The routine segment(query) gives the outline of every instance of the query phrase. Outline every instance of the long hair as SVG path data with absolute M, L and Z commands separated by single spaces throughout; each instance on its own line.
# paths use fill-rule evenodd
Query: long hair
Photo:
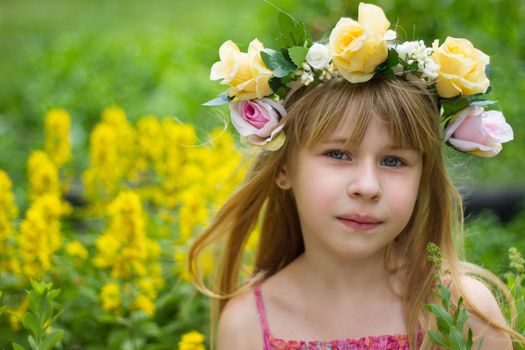
M 385 249 L 385 267 L 393 276 L 399 269 L 388 265 L 395 245 L 401 247 L 401 256 L 407 265 L 401 267 L 406 278 L 402 295 L 403 309 L 411 344 L 416 344 L 417 330 L 436 328 L 432 317 L 422 306 L 436 301 L 432 291 L 435 286 L 434 267 L 427 260 L 427 245 L 430 241 L 440 247 L 444 262 L 449 270 L 452 283 L 461 292 L 460 277 L 467 272 L 481 277 L 500 289 L 513 306 L 513 301 L 503 283 L 486 270 L 462 263 L 457 253 L 462 251 L 463 213 L 461 197 L 447 175 L 442 148 L 442 138 L 438 106 L 430 93 L 404 80 L 375 77 L 366 83 L 353 84 L 341 79 L 323 84 L 300 88 L 286 102 L 287 114 L 283 121 L 287 139 L 283 147 L 276 151 L 261 150 L 256 156 L 245 180 L 218 212 L 210 224 L 192 244 L 189 254 L 190 272 L 198 289 L 216 299 L 212 309 L 212 344 L 219 314 L 228 300 L 279 271 L 305 251 L 298 215 L 292 191 L 284 191 L 276 186 L 275 180 L 281 167 L 301 148 L 310 149 L 324 140 L 339 128 L 351 107 L 353 127 L 347 144 L 359 144 L 371 119 L 377 117 L 387 124 L 392 139 L 399 146 L 408 146 L 422 153 L 423 167 L 418 194 L 413 213 L 406 227 Z M 199 254 L 221 238 L 225 239 L 212 290 L 207 288 L 198 267 Z M 257 224 L 261 225 L 258 246 L 250 279 L 239 281 L 246 240 Z M 471 313 L 493 327 L 521 340 L 520 335 L 504 324 L 496 324 L 474 307 L 472 302 L 464 296 Z M 429 340 L 425 337 L 422 348 L 431 348 Z

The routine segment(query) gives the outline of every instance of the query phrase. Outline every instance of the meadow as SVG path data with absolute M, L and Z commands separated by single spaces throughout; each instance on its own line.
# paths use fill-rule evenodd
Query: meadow
M 3 0 L 0 4 L 0 224 L 0 348 L 11 349 L 13 341 L 28 349 L 34 348 L 27 336 L 47 327 L 39 334 L 41 342 L 57 336 L 56 349 L 203 349 L 209 346 L 209 306 L 207 298 L 200 294 L 189 281 L 186 263 L 188 246 L 243 177 L 249 163 L 248 152 L 224 120 L 226 109 L 205 107 L 201 105 L 223 91 L 219 85 L 209 80 L 209 69 L 218 59 L 218 46 L 230 38 L 244 48 L 255 37 L 271 47 L 276 33 L 276 9 L 265 1 L 207 0 L 192 2 L 162 0 L 128 1 Z M 428 46 L 434 38 L 466 37 L 491 57 L 491 81 L 495 88 L 491 95 L 513 128 L 515 137 L 495 159 L 482 159 L 446 150 L 450 173 L 459 188 L 468 191 L 525 189 L 525 122 L 521 100 L 525 93 L 525 43 L 521 39 L 521 27 L 525 20 L 525 3 L 519 0 L 482 1 L 449 1 L 387 0 L 373 2 L 382 6 L 401 39 L 422 38 Z M 525 253 L 525 207 L 505 222 L 486 210 L 466 220 L 465 258 L 494 272 L 513 290 L 518 308 L 518 329 L 525 333 L 525 276 L 518 252 Z M 356 17 L 357 1 L 282 0 L 273 2 L 306 23 L 317 40 L 323 37 L 341 16 Z M 258 234 L 254 230 L 246 259 L 248 265 Z M 215 257 L 210 253 L 203 262 L 211 272 Z M 31 284 L 31 280 L 53 282 L 53 287 Z M 24 315 L 34 313 L 36 322 L 24 321 Z

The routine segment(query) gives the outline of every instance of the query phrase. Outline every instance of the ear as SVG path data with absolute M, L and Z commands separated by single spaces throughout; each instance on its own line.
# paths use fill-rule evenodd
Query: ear
M 291 181 L 286 165 L 282 165 L 275 179 L 275 181 L 278 187 L 284 190 L 289 190 L 292 186 Z

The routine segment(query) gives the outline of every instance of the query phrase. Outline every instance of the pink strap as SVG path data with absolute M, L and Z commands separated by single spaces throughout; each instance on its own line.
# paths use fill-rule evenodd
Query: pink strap
M 264 344 L 263 350 L 272 350 L 270 342 L 270 332 L 267 320 L 266 315 L 264 304 L 262 297 L 260 288 L 260 284 L 257 284 L 254 290 L 255 297 L 256 301 L 257 310 L 259 315 L 260 322 L 263 333 L 263 346 Z

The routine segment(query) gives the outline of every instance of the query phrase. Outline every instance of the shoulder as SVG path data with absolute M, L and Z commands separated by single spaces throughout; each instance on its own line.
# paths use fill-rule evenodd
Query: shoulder
M 473 303 L 475 307 L 488 316 L 497 317 L 501 316 L 501 321 L 504 321 L 500 308 L 494 296 L 486 284 L 479 280 L 473 277 L 467 275 L 463 275 L 460 280 L 463 292 L 468 299 Z
M 495 297 L 487 286 L 487 285 L 473 277 L 463 275 L 460 280 L 462 290 L 465 298 L 477 309 L 490 320 L 502 325 L 507 325 L 499 305 Z M 473 348 L 477 348 L 477 343 L 483 337 L 483 343 L 482 350 L 495 349 L 512 349 L 512 344 L 510 338 L 507 334 L 490 327 L 485 321 L 471 314 L 469 318 L 468 325 L 473 331 L 475 343 Z
M 255 349 L 262 348 L 262 334 L 254 296 L 253 289 L 249 289 L 241 294 L 229 300 L 220 315 L 218 324 L 217 337 L 217 350 Z

